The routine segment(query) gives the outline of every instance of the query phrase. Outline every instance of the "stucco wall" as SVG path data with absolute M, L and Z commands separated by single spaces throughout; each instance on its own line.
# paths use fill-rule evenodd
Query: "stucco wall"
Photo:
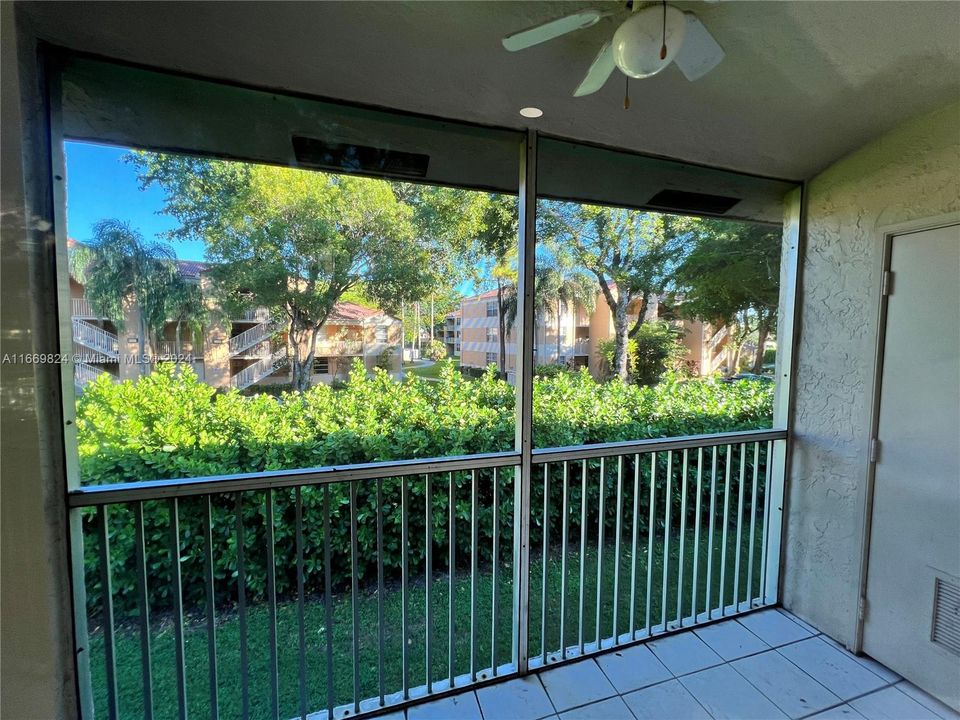
M 801 325 L 796 366 L 795 439 L 791 469 L 783 590 L 785 605 L 839 641 L 851 643 L 855 630 L 865 486 L 874 354 L 877 326 L 883 226 L 960 211 L 960 103 L 915 119 L 834 164 L 808 184 L 806 249 L 803 263 Z

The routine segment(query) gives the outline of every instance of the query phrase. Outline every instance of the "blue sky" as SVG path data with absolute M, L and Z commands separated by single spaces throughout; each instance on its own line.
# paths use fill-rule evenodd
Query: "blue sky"
M 65 145 L 67 177 L 67 222 L 68 236 L 82 242 L 92 239 L 93 226 L 97 221 L 110 218 L 125 221 L 147 238 L 160 238 L 160 234 L 177 226 L 176 220 L 159 213 L 163 207 L 163 191 L 155 186 L 145 190 L 140 189 L 134 167 L 121 159 L 129 150 L 119 147 L 67 141 Z M 203 260 L 204 251 L 203 242 L 178 242 L 170 242 L 179 259 Z

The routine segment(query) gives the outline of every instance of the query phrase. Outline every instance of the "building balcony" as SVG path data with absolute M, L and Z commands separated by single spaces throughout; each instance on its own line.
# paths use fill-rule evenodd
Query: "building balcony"
M 343 340 L 317 340 L 315 355 L 326 356 L 355 356 L 362 355 L 364 351 L 364 344 L 362 340 L 356 339 L 347 339 Z

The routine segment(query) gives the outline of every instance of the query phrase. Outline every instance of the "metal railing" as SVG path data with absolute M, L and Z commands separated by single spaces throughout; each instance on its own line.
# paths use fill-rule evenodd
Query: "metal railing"
M 86 572 L 75 584 L 84 589 L 94 638 L 80 638 L 101 678 L 98 711 L 108 717 L 153 716 L 154 697 L 175 697 L 178 715 L 285 718 L 326 711 L 326 718 L 342 718 L 406 705 L 519 674 L 517 670 L 558 663 L 774 602 L 779 553 L 779 504 L 773 458 L 785 431 L 755 431 L 533 451 L 531 477 L 521 477 L 521 455 L 516 452 L 85 487 L 68 494 L 71 511 L 83 513 Z
M 83 297 L 78 298 L 71 298 L 71 316 L 74 317 L 94 319 L 100 319 L 102 316 L 94 311 L 87 298 Z
M 236 318 L 235 321 L 244 322 L 256 322 L 260 323 L 267 322 L 271 319 L 270 311 L 266 308 L 256 308 L 254 309 L 250 309 L 240 313 L 240 317 Z
M 268 339 L 274 334 L 275 330 L 274 326 L 268 322 L 262 322 L 230 338 L 228 342 L 228 350 L 231 355 L 235 355 L 247 349 Z
M 88 383 L 96 380 L 101 376 L 106 374 L 110 377 L 112 382 L 117 382 L 117 379 L 111 374 L 104 370 L 83 362 L 74 362 L 74 379 L 76 388 L 81 389 Z
M 198 360 L 202 359 L 203 351 L 203 340 L 181 340 L 179 343 L 174 340 L 157 340 L 154 346 L 154 354 L 161 357 L 191 355 Z
M 231 376 L 230 381 L 231 387 L 238 389 L 244 389 L 276 371 L 287 361 L 287 346 L 281 345 L 270 354 L 246 367 L 237 373 Z
M 358 355 L 363 354 L 363 341 L 358 339 L 345 339 L 343 340 L 318 340 L 316 347 L 315 354 L 320 355 Z
M 114 334 L 104 330 L 80 319 L 72 319 L 73 340 L 77 343 L 92 349 L 112 359 L 119 359 L 119 346 L 118 337 Z

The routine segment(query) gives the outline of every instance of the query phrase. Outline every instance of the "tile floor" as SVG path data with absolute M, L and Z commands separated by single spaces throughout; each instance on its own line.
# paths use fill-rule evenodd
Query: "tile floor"
M 813 720 L 960 720 L 959 715 L 873 660 L 853 655 L 799 619 L 780 609 L 770 609 L 623 649 L 413 707 L 406 710 L 406 720 L 668 720 L 701 719 L 772 720 L 776 718 L 809 718 Z M 405 720 L 403 711 L 384 716 L 390 720 Z

